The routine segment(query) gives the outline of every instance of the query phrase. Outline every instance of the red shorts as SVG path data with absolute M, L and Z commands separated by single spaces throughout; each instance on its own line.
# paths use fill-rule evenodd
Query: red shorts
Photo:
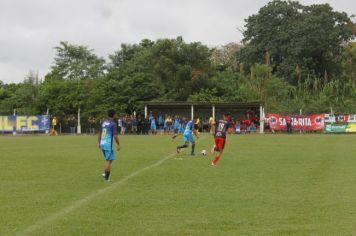
M 221 137 L 215 137 L 215 151 L 220 151 L 224 149 L 226 139 Z

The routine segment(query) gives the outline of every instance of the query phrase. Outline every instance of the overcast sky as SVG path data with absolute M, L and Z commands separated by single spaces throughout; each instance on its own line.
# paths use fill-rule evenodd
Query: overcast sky
M 182 35 L 186 42 L 199 41 L 210 46 L 223 45 L 230 42 L 239 42 L 243 37 L 236 27 L 242 28 L 244 24 L 244 19 L 250 15 L 258 12 L 259 8 L 266 4 L 268 0 L 0 0 L 0 80 L 6 83 L 21 82 L 30 70 L 38 71 L 41 78 L 47 73 L 52 63 L 54 55 L 53 47 L 57 46 L 61 40 L 76 44 L 85 45 L 94 50 L 96 54 L 106 59 L 107 55 L 119 49 L 121 43 L 136 43 L 145 37 L 154 40 L 160 38 L 175 38 Z M 354 0 L 300 0 L 304 4 L 323 3 L 327 2 L 336 10 L 346 12 L 350 15 L 356 13 L 356 5 Z

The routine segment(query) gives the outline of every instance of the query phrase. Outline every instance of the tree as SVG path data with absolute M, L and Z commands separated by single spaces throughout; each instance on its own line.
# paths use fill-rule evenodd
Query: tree
M 86 108 L 85 105 L 89 99 L 88 95 L 94 80 L 105 75 L 105 60 L 96 56 L 93 51 L 84 46 L 73 45 L 66 42 L 60 42 L 59 46 L 55 47 L 56 55 L 54 59 L 54 63 L 51 68 L 51 72 L 46 77 L 46 85 L 49 92 L 53 89 L 57 90 L 51 86 L 54 85 L 58 85 L 62 86 L 61 94 L 59 94 L 55 100 L 57 103 L 66 104 L 62 109 L 58 109 L 58 104 L 53 104 L 54 100 L 46 98 L 54 96 L 50 93 L 45 92 L 43 95 L 44 100 L 48 100 L 46 106 L 59 112 L 66 114 L 71 114 L 76 113 L 76 109 L 79 112 L 81 108 Z
M 36 114 L 40 113 L 37 106 L 39 90 L 40 90 L 40 80 L 37 72 L 31 71 L 29 71 L 29 72 L 22 83 L 17 86 L 19 86 L 16 92 L 15 96 L 19 99 L 19 103 L 17 106 L 17 112 L 24 114 Z
M 18 84 L 0 85 L 0 111 L 8 114 L 13 112 L 14 109 L 16 109 L 17 114 L 36 114 L 40 113 L 37 106 L 38 102 L 38 96 L 40 88 L 40 81 L 37 73 L 33 71 L 29 71 L 25 78 L 23 82 Z
M 341 63 L 342 69 L 342 77 L 347 81 L 351 82 L 352 86 L 355 87 L 356 87 L 356 42 L 352 42 L 345 46 L 343 53 L 342 64 Z
M 96 56 L 93 51 L 84 46 L 71 45 L 67 42 L 60 42 L 59 46 L 55 47 L 56 55 L 54 59 L 54 63 L 51 68 L 52 69 L 51 74 L 62 78 L 68 80 L 94 79 L 100 76 L 104 76 L 105 66 L 105 60 Z
M 213 65 L 217 67 L 220 71 L 228 67 L 232 68 L 234 71 L 238 71 L 240 69 L 240 65 L 237 59 L 237 53 L 241 48 L 242 47 L 240 44 L 232 42 L 222 46 L 214 48 L 213 52 L 212 53 L 211 58 Z
M 19 107 L 20 102 L 16 92 L 19 86 L 19 85 L 13 83 L 11 84 L 4 84 L 0 89 L 0 112 L 4 114 L 12 114 L 13 110 Z
M 189 43 L 185 43 L 181 37 L 174 39 L 160 39 L 154 42 L 147 39 L 143 40 L 138 44 L 131 45 L 123 44 L 120 50 L 109 56 L 110 60 L 107 78 L 120 81 L 122 102 L 130 107 L 130 110 L 138 105 L 140 101 L 160 100 L 171 101 L 186 101 L 192 93 L 197 92 L 210 86 L 209 75 L 213 72 L 210 59 L 211 51 L 207 46 L 203 45 L 199 42 Z
M 42 112 L 49 110 L 51 114 L 61 115 L 68 114 L 73 114 L 76 109 L 73 107 L 73 103 L 70 96 L 68 96 L 70 92 L 70 88 L 66 82 L 63 78 L 53 77 L 47 75 L 44 80 L 41 86 L 39 93 L 39 97 L 37 105 Z
M 218 102 L 223 101 L 223 99 L 224 97 L 219 96 L 219 94 L 216 88 L 211 88 L 213 89 L 206 89 L 200 90 L 200 91 L 189 96 L 188 101 L 197 102 Z
M 290 85 L 286 82 L 272 74 L 272 68 L 269 66 L 261 64 L 255 64 L 251 69 L 251 76 L 248 84 L 251 88 L 255 95 L 258 101 L 261 101 L 265 103 L 266 108 L 280 112 L 284 110 L 283 105 L 291 99 L 291 95 L 294 90 L 293 86 Z
M 295 71 L 297 66 L 301 71 L 302 75 L 313 74 L 317 77 L 331 76 L 335 75 L 339 72 L 339 68 L 342 50 L 342 44 L 349 41 L 354 38 L 350 24 L 352 23 L 347 14 L 334 11 L 328 4 L 323 4 L 307 6 L 303 6 L 299 2 L 275 0 L 270 2 L 259 10 L 258 14 L 253 15 L 246 19 L 246 28 L 243 41 L 245 45 L 239 52 L 239 60 L 250 65 L 254 63 L 270 63 L 276 75 L 286 79 L 296 85 L 296 75 Z

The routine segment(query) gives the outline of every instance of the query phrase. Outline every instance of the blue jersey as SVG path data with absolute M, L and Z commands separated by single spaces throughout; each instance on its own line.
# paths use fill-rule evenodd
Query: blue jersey
M 185 128 L 184 127 L 184 122 L 182 119 L 179 124 L 179 133 L 184 133 Z
M 167 123 L 165 118 L 164 120 L 164 129 L 168 128 L 167 127 Z
M 192 120 L 188 122 L 185 128 L 184 135 L 190 135 L 192 134 L 192 130 L 194 126 L 194 124 Z
M 111 120 L 105 120 L 101 125 L 101 135 L 100 146 L 102 150 L 113 150 L 113 139 L 114 135 L 117 135 L 117 126 L 115 122 Z
M 174 129 L 178 129 L 179 127 L 179 120 L 180 119 L 176 118 L 174 120 Z
M 155 130 L 156 128 L 156 123 L 155 118 L 152 118 L 151 121 L 151 129 Z

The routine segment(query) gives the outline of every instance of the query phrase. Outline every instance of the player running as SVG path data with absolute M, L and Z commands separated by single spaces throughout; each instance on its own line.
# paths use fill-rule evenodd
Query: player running
M 214 137 L 215 143 L 211 151 L 212 155 L 216 155 L 215 154 L 216 151 L 218 153 L 213 160 L 211 164 L 212 166 L 216 166 L 223 153 L 224 147 L 225 147 L 226 137 L 226 133 L 230 125 L 230 113 L 225 113 L 222 120 L 219 120 L 216 124 L 211 127 L 213 127 Z
M 116 159 L 115 157 L 115 153 L 113 149 L 113 141 L 115 140 L 117 147 L 117 151 L 119 151 L 120 147 L 117 130 L 117 126 L 115 121 L 117 117 L 116 116 L 116 112 L 113 110 L 109 110 L 108 113 L 108 118 L 102 122 L 98 137 L 98 147 L 101 149 L 105 159 L 105 171 L 103 175 L 105 181 L 110 181 L 110 173 L 111 169 L 112 161 Z
M 180 151 L 182 148 L 186 148 L 189 146 L 189 142 L 192 143 L 191 155 L 193 156 L 196 154 L 194 153 L 195 147 L 195 141 L 193 135 L 194 134 L 198 139 L 198 134 L 196 129 L 194 127 L 194 120 L 190 120 L 186 125 L 183 135 L 183 140 L 184 144 L 180 146 L 177 147 L 177 153 L 180 153 Z M 174 139 L 182 133 L 180 133 L 173 136 L 172 139 Z

